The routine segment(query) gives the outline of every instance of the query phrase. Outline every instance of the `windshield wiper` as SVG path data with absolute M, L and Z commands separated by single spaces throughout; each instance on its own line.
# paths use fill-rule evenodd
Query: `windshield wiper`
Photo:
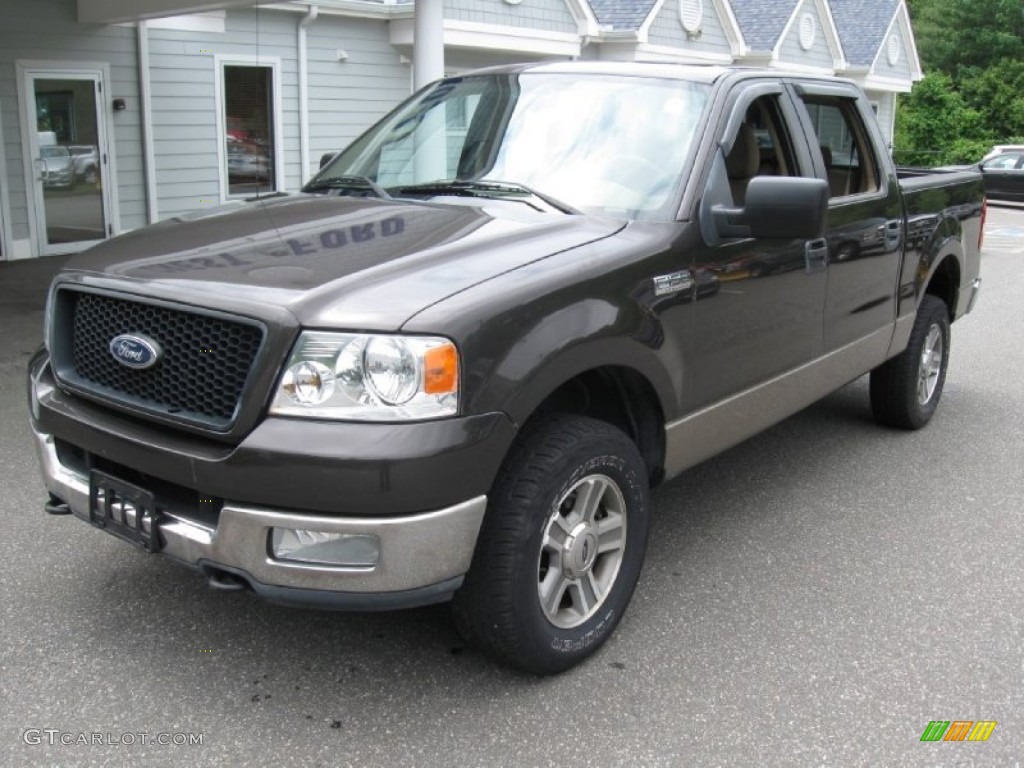
M 367 189 L 371 191 L 378 197 L 384 199 L 394 199 L 387 191 L 367 176 L 347 176 L 331 177 L 312 181 L 303 188 L 302 192 L 312 192 L 325 190 L 346 189 Z
M 462 180 L 457 179 L 448 181 L 436 181 L 390 188 L 391 192 L 398 194 L 416 193 L 431 194 L 431 193 L 483 197 L 518 200 L 540 210 L 544 209 L 521 197 L 533 198 L 542 202 L 549 208 L 567 214 L 581 214 L 579 210 L 565 202 L 518 182 L 483 180 L 484 181 Z

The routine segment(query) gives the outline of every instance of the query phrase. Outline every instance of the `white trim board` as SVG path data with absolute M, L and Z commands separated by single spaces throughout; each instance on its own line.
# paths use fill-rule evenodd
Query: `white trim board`
M 581 55 L 581 39 L 577 33 L 552 32 L 526 28 L 445 19 L 443 37 L 445 47 L 463 48 L 481 50 L 496 50 L 532 54 L 572 57 Z M 413 21 L 409 19 L 396 19 L 389 24 L 390 43 L 395 46 L 411 46 L 413 42 Z

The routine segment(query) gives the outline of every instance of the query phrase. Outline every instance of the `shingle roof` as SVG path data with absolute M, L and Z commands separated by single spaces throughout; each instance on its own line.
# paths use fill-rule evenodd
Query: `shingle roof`
M 797 4 L 796 0 L 731 0 L 732 8 L 745 40 L 752 51 L 769 51 L 774 49 L 795 9 Z
M 656 0 L 588 0 L 589 4 L 594 12 L 599 25 L 617 30 L 638 30 L 656 4 Z
M 852 66 L 871 66 L 883 44 L 885 35 L 899 6 L 899 0 L 830 0 L 833 15 L 847 59 Z

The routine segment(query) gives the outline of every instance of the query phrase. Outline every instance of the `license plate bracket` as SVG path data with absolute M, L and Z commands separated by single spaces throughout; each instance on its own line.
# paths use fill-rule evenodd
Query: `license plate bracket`
M 151 553 L 159 552 L 160 548 L 160 539 L 158 530 L 159 516 L 153 493 L 98 470 L 90 470 L 90 486 L 89 519 L 92 524 Z

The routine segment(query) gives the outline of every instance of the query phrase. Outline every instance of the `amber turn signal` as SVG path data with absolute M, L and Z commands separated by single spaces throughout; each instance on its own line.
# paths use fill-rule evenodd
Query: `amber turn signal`
M 458 384 L 458 354 L 454 344 L 448 343 L 426 350 L 424 357 L 424 376 L 423 391 L 428 394 L 442 394 L 456 391 Z

